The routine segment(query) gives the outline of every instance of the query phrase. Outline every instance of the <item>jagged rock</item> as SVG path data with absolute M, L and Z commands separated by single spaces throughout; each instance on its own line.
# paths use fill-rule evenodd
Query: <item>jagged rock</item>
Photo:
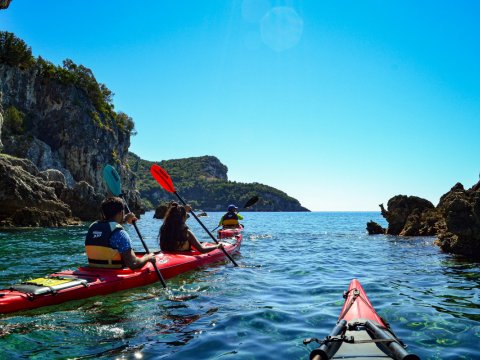
M 436 244 L 444 251 L 465 256 L 471 258 L 480 259 L 480 182 L 467 191 L 459 182 L 448 192 L 441 197 L 439 204 L 434 208 L 428 200 L 410 196 L 396 196 L 388 201 L 388 211 L 384 209 L 383 204 L 380 205 L 382 214 L 389 223 L 387 234 L 406 236 L 437 236 Z
M 7 155 L 0 154 L 0 202 L 2 205 L 0 208 L 0 220 L 4 224 L 9 224 L 25 226 L 36 226 L 40 223 L 44 226 L 53 226 L 68 225 L 71 214 L 70 208 L 58 198 L 53 187 L 52 187 L 38 175 L 38 170 L 29 160 L 13 158 Z M 34 219 L 33 215 L 41 216 L 41 219 Z
M 162 204 L 158 206 L 157 206 L 155 210 L 155 212 L 153 218 L 158 219 L 163 219 L 165 215 L 168 208 L 168 204 Z
M 439 228 L 438 237 L 436 244 L 444 251 L 462 255 L 473 258 L 480 258 L 480 182 L 465 192 L 463 185 L 458 183 L 447 193 L 442 196 L 437 208 L 441 215 L 443 220 Z
M 78 225 L 79 221 L 76 220 L 69 217 L 64 213 L 60 211 L 50 211 L 40 210 L 34 207 L 32 208 L 23 208 L 16 211 L 11 218 L 11 222 L 13 226 L 18 227 L 58 227 L 68 225 Z
M 381 234 L 385 234 L 386 233 L 386 229 L 385 229 L 377 223 L 371 220 L 371 221 L 367 223 L 367 230 L 369 235 Z
M 54 169 L 47 169 L 49 170 L 41 171 L 39 175 L 44 179 L 44 180 L 49 181 L 61 182 L 65 187 L 67 185 L 66 180 L 64 174 L 58 170 Z
M 423 209 L 415 208 L 408 216 L 403 228 L 399 234 L 401 236 L 432 236 L 436 235 L 437 231 L 437 223 L 439 220 L 439 216 L 435 209 Z
M 61 195 L 61 199 L 70 206 L 73 215 L 85 221 L 97 219 L 101 219 L 100 209 L 101 203 L 105 197 L 96 193 L 93 187 L 85 181 L 80 181 L 71 189 L 65 189 Z
M 388 212 L 380 203 L 381 213 L 388 223 L 387 234 L 394 235 L 400 235 L 408 220 L 410 227 L 415 227 L 418 222 L 418 217 L 424 216 L 421 214 L 427 210 L 434 209 L 434 205 L 430 201 L 414 196 L 397 195 L 389 200 L 387 204 Z

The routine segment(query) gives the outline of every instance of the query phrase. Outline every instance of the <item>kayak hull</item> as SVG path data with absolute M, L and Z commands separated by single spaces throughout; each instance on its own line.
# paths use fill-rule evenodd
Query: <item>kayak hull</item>
M 371 303 L 358 279 L 353 279 L 350 284 L 348 290 L 344 294 L 345 301 L 336 325 L 332 331 L 319 348 L 312 351 L 310 354 L 310 360 L 349 359 L 362 360 L 383 360 L 387 359 L 408 360 L 419 360 L 418 355 L 410 354 L 405 350 L 405 346 L 395 335 L 386 321 L 379 316 Z
M 83 267 L 77 269 L 58 272 L 50 275 L 48 279 L 75 279 L 76 282 L 71 282 L 73 286 L 58 290 L 49 291 L 40 295 L 36 295 L 32 292 L 19 291 L 11 288 L 0 290 L 0 314 L 9 313 L 52 305 L 57 305 L 69 301 L 83 299 L 99 295 L 103 295 L 151 284 L 159 281 L 158 277 L 152 264 L 148 263 L 141 269 L 136 270 L 124 269 L 110 269 Z M 202 266 L 224 260 L 226 256 L 219 248 L 206 254 L 202 254 L 195 250 L 188 252 L 164 252 L 156 255 L 156 264 L 165 280 L 186 272 Z M 230 244 L 224 243 L 224 248 L 231 256 L 240 250 L 242 238 L 241 234 L 235 237 L 235 243 Z M 28 288 L 29 284 L 22 286 Z M 20 284 L 17 288 L 23 288 Z
M 223 239 L 234 238 L 237 236 L 241 235 L 242 231 L 243 231 L 243 227 L 240 227 L 236 228 L 224 228 L 219 230 L 217 236 L 218 239 Z

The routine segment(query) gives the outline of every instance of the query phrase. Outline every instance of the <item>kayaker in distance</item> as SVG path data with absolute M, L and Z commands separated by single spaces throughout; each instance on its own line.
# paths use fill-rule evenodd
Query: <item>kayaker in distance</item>
M 240 223 L 239 224 L 239 220 L 243 220 L 243 216 L 242 216 L 237 212 L 238 208 L 234 205 L 232 204 L 227 207 L 227 213 L 223 215 L 219 223 L 219 226 L 223 226 L 223 228 L 235 228 L 242 227 Z
M 132 224 L 132 222 L 137 220 L 133 213 L 125 214 L 123 200 L 117 197 L 109 197 L 102 202 L 101 209 L 103 220 L 92 223 L 89 228 L 85 242 L 85 247 L 90 267 L 111 268 L 120 268 L 127 267 L 133 270 L 141 268 L 149 261 L 155 261 L 155 256 L 151 253 L 138 258 L 133 251 L 129 235 L 123 228 L 121 224 L 126 223 Z
M 207 253 L 221 247 L 221 244 L 205 247 L 200 243 L 186 224 L 187 214 L 191 209 L 189 205 L 183 206 L 175 202 L 172 202 L 166 212 L 163 224 L 160 228 L 159 235 L 159 243 L 162 251 L 190 251 L 193 246 L 196 249 L 201 253 Z

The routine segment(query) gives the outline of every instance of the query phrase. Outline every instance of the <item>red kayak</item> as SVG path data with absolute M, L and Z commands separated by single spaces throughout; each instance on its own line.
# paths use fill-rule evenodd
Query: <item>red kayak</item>
M 306 339 L 305 344 L 314 341 L 320 342 L 321 346 L 310 353 L 310 360 L 346 359 L 383 360 L 387 359 L 406 360 L 421 360 L 417 355 L 410 354 L 405 350 L 406 346 L 398 339 L 386 321 L 379 316 L 368 298 L 362 286 L 358 280 L 353 279 L 348 289 L 344 294 L 345 302 L 336 325 L 330 334 L 325 339 L 320 341 L 316 339 Z
M 240 235 L 244 228 L 243 227 L 231 228 L 224 228 L 219 230 L 218 233 L 218 239 L 222 239 L 235 238 L 235 237 Z
M 42 278 L 34 279 L 13 286 L 8 289 L 0 290 L 0 314 L 8 313 L 62 303 L 73 300 L 82 299 L 94 296 L 108 294 L 119 291 L 143 286 L 157 282 L 158 277 L 151 263 L 138 270 L 122 269 L 105 269 L 85 267 L 81 267 L 76 270 L 61 271 Z M 165 279 L 171 278 L 180 274 L 208 264 L 224 260 L 226 256 L 219 248 L 203 255 L 196 250 L 186 252 L 164 252 L 156 255 L 156 265 Z M 224 249 L 231 255 L 239 251 L 243 235 L 239 234 L 234 237 L 235 242 L 231 244 L 224 243 Z

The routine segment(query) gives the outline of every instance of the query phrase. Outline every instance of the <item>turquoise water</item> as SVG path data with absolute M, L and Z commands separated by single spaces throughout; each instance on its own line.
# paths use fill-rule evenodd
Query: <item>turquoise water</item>
M 245 213 L 245 234 L 240 256 L 235 258 L 241 267 L 235 268 L 229 263 L 219 264 L 188 273 L 166 281 L 175 295 L 194 295 L 184 302 L 171 302 L 158 284 L 101 297 L 97 297 L 17 314 L 0 315 L 0 359 L 276 359 L 306 359 L 314 345 L 306 346 L 301 343 L 305 337 L 325 337 L 336 321 L 343 303 L 342 294 L 353 277 L 359 278 L 380 315 L 389 321 L 399 337 L 408 344 L 410 350 L 425 359 L 480 359 L 480 263 L 464 261 L 443 253 L 433 244 L 433 238 L 416 238 L 406 239 L 388 236 L 367 236 L 365 229 L 366 222 L 370 220 L 386 225 L 379 213 Z M 64 229 L 17 230 L 0 233 L 0 289 L 30 277 L 36 277 L 64 269 L 73 269 L 84 263 L 83 238 L 86 230 L 85 226 Z M 139 222 L 139 227 L 151 249 L 158 248 L 155 240 L 160 222 L 147 213 Z M 210 213 L 203 221 L 209 229 L 214 228 L 221 213 Z M 199 238 L 208 239 L 193 218 L 189 224 Z M 130 230 L 137 251 L 142 249 L 134 232 Z

